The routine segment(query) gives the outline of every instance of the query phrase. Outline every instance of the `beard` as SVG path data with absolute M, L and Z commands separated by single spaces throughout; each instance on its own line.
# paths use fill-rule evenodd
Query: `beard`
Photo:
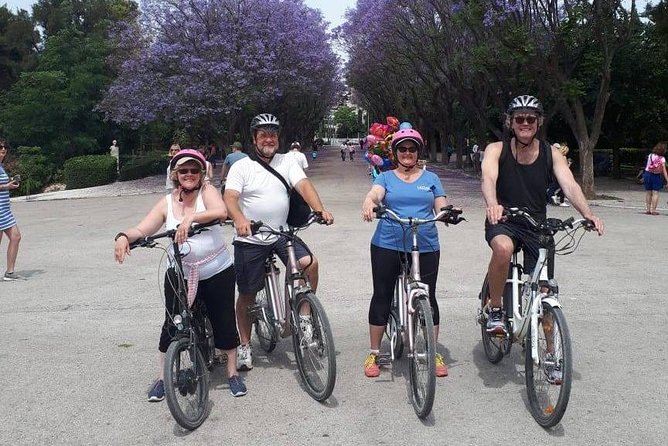
M 277 151 L 278 149 L 278 145 L 259 145 L 255 147 L 257 152 L 261 157 L 269 159 L 272 158 Z

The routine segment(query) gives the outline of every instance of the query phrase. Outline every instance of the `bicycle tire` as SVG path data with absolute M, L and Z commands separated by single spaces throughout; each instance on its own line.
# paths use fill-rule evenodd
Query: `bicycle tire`
M 192 344 L 188 338 L 180 338 L 171 343 L 166 353 L 164 372 L 165 395 L 170 412 L 178 424 L 188 430 L 193 430 L 199 427 L 208 415 L 208 402 L 209 384 L 207 368 L 202 353 L 198 347 Z
M 413 333 L 414 349 L 409 359 L 410 377 L 412 396 L 412 404 L 418 417 L 422 419 L 428 416 L 432 409 L 435 396 L 436 375 L 435 370 L 435 350 L 433 318 L 430 305 L 427 296 L 415 298 L 415 310 L 411 329 Z
M 531 327 L 526 339 L 525 366 L 526 385 L 529 403 L 532 415 L 539 425 L 546 428 L 553 427 L 561 421 L 569 401 L 572 379 L 572 354 L 569 330 L 564 315 L 560 308 L 555 308 L 548 304 L 543 304 L 543 317 L 538 324 L 538 350 L 539 364 L 535 365 L 532 356 L 532 346 Z M 546 361 L 548 353 L 547 336 L 553 339 L 552 356 L 551 361 Z M 551 335 L 546 333 L 550 318 L 552 322 Z M 550 372 L 550 368 L 560 369 L 561 373 Z M 560 375 L 561 380 L 553 379 Z
M 278 334 L 275 328 L 274 317 L 273 312 L 269 303 L 266 288 L 264 288 L 256 294 L 256 304 L 265 311 L 266 321 L 260 314 L 254 318 L 253 325 L 255 328 L 255 333 L 261 348 L 267 353 L 271 353 L 276 347 L 278 339 Z
M 391 311 L 389 316 L 388 323 L 386 326 L 386 334 L 390 342 L 391 347 L 391 339 L 396 335 L 396 339 L 393 352 L 395 360 L 401 358 L 403 354 L 404 347 L 403 334 L 399 329 L 400 325 L 399 317 L 395 311 Z
M 331 396 L 336 382 L 336 355 L 333 337 L 328 319 L 322 305 L 313 292 L 306 292 L 298 294 L 292 312 L 292 337 L 295 356 L 300 375 L 305 386 L 306 392 L 317 401 L 323 401 Z M 299 318 L 300 311 L 304 305 L 310 305 L 312 331 L 309 343 L 308 335 L 301 329 Z
M 486 274 L 479 297 L 480 303 L 480 309 L 479 320 L 481 328 L 481 333 L 482 343 L 486 358 L 487 358 L 490 363 L 495 364 L 499 362 L 503 357 L 503 339 L 490 335 L 486 330 L 486 325 L 488 313 L 487 305 L 488 293 L 488 277 Z

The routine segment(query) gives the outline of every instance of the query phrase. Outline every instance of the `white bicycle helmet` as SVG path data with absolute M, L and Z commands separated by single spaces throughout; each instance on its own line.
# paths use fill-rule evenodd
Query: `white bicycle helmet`
M 543 107 L 539 100 L 533 96 L 529 95 L 522 95 L 514 98 L 510 103 L 507 110 L 507 114 L 511 115 L 516 112 L 534 112 L 543 117 L 544 112 Z
M 273 115 L 268 113 L 263 113 L 254 117 L 251 122 L 250 129 L 252 133 L 259 128 L 263 127 L 267 127 L 274 128 L 278 131 L 280 127 L 280 123 L 277 118 Z

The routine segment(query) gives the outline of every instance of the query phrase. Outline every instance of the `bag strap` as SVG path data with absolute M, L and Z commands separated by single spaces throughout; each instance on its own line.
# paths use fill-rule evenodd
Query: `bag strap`
M 257 162 L 268 171 L 274 175 L 283 183 L 289 195 L 291 189 L 287 182 L 283 177 L 281 174 L 280 174 L 267 163 L 260 159 L 259 157 L 255 156 L 251 156 L 252 159 Z M 254 155 L 256 154 L 251 154 Z

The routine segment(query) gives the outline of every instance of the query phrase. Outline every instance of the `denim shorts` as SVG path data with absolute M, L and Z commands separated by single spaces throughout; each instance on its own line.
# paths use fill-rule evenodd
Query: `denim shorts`
M 234 241 L 234 257 L 237 285 L 240 294 L 254 294 L 264 288 L 265 269 L 264 262 L 273 250 L 286 266 L 288 259 L 287 246 L 287 238 L 280 235 L 278 240 L 272 244 L 268 245 L 253 244 L 239 241 Z M 297 260 L 310 255 L 306 248 L 300 242 L 293 242 Z

